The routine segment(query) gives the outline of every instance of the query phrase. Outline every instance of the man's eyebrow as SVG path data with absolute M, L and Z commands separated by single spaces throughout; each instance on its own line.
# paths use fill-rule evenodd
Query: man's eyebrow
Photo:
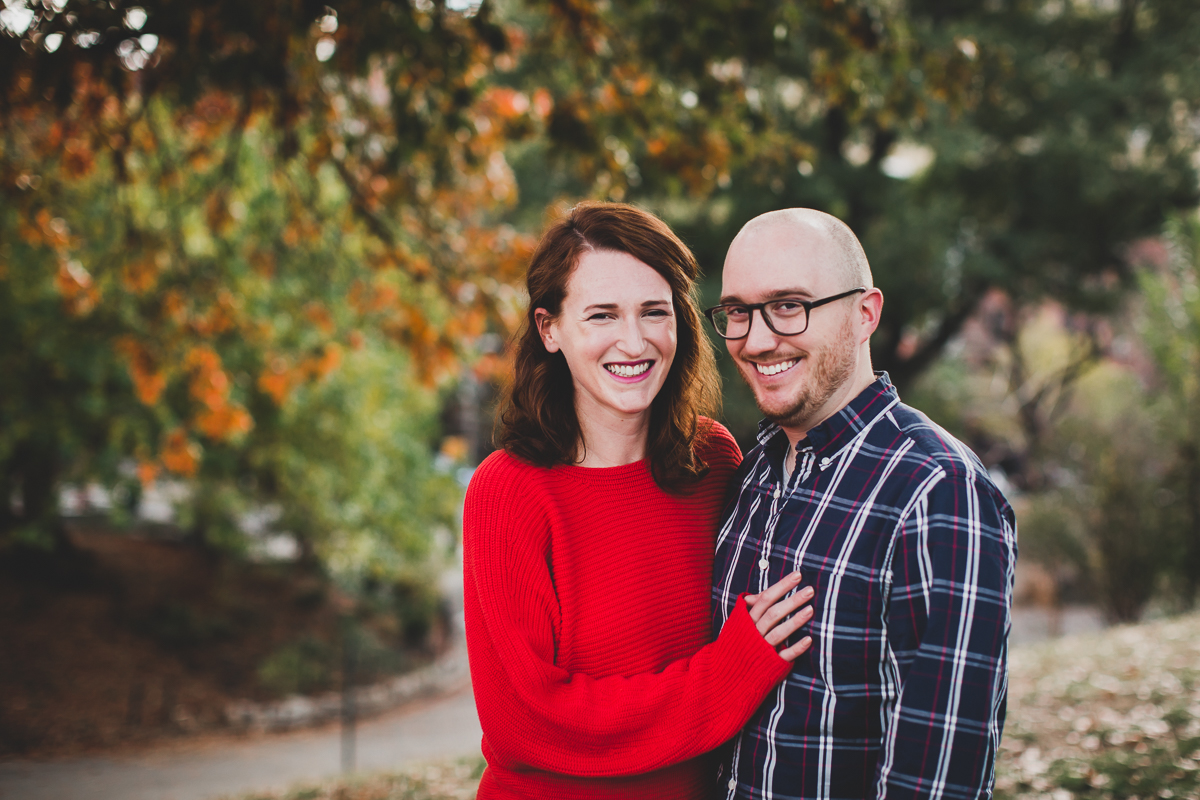
M 791 298 L 808 299 L 812 297 L 812 293 L 805 289 L 795 288 L 785 288 L 772 291 L 763 296 L 762 302 L 768 302 L 784 298 Z M 742 299 L 734 295 L 726 295 L 721 298 L 721 304 L 742 304 L 747 302 Z

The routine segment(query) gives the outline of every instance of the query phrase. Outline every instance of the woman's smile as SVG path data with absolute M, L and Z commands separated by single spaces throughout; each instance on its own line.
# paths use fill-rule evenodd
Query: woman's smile
M 634 362 L 607 363 L 603 366 L 618 380 L 625 383 L 636 383 L 649 377 L 648 372 L 654 364 L 654 360 L 642 360 Z

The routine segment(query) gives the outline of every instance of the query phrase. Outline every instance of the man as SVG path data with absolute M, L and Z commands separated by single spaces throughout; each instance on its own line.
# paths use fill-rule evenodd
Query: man
M 721 790 L 727 798 L 990 798 L 1006 703 L 1007 651 L 1016 533 L 1013 511 L 972 452 L 920 413 L 901 403 L 886 374 L 872 371 L 868 340 L 879 322 L 883 302 L 860 244 L 848 227 L 827 214 L 805 208 L 770 212 L 749 222 L 731 244 L 724 267 L 721 305 L 707 311 L 766 418 L 735 479 L 718 538 L 714 576 L 714 626 L 719 630 L 741 592 L 757 593 L 796 568 L 815 589 L 812 647 L 731 743 L 721 771 Z

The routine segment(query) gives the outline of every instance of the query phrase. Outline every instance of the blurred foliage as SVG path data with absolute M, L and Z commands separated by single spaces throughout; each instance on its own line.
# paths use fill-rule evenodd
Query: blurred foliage
M 304 637 L 279 648 L 267 656 L 259 667 L 257 675 L 260 685 L 274 696 L 284 696 L 296 694 L 309 694 L 333 688 L 332 681 L 338 667 L 337 650 L 326 643 L 313 637 Z
M 964 339 L 918 382 L 911 400 L 977 446 L 986 463 L 998 466 L 1017 489 L 1022 556 L 1047 566 L 1065 592 L 1074 581 L 1115 620 L 1135 621 L 1152 601 L 1167 607 L 1192 607 L 1197 599 L 1200 517 L 1196 512 L 1200 489 L 1195 461 L 1200 383 L 1200 221 L 1193 215 L 1172 219 L 1163 238 L 1141 242 L 1131 259 L 1139 269 L 1140 296 L 1131 300 L 1122 316 L 1110 322 L 1050 306 L 1018 312 L 1007 302 L 993 304 Z
M 1174 535 L 1173 572 L 1186 605 L 1193 606 L 1200 597 L 1200 220 L 1193 216 L 1174 219 L 1167 228 L 1167 259 L 1161 269 L 1143 271 L 1141 285 L 1145 303 L 1138 330 L 1158 366 L 1156 392 L 1165 409 L 1160 436 L 1170 467 L 1157 495 L 1168 513 L 1166 524 Z
M 181 3 L 163 1 L 11 0 L 0 18 L 0 307 L 0 496 L 20 501 L 0 504 L 0 537 L 46 540 L 62 483 L 95 481 L 120 489 L 128 514 L 146 485 L 181 484 L 180 518 L 196 538 L 221 547 L 245 549 L 247 515 L 298 535 L 303 552 L 356 579 L 394 574 L 430 548 L 430 531 L 450 525 L 456 489 L 428 466 L 435 439 L 436 391 L 470 365 L 478 379 L 504 379 L 503 354 L 495 351 L 521 317 L 520 277 L 547 207 L 587 197 L 637 201 L 659 212 L 684 234 L 715 282 L 726 244 L 748 217 L 776 207 L 810 205 L 843 217 L 862 238 L 888 302 L 873 354 L 905 391 L 998 290 L 1020 311 L 1050 295 L 1070 310 L 1111 311 L 1135 282 L 1127 245 L 1159 230 L 1170 211 L 1195 205 L 1200 8 L 1185 0 L 813 2 L 594 0 Z M 1047 439 L 1031 425 L 1090 358 L 1084 348 L 1014 407 L 1031 448 Z M 727 417 L 745 443 L 757 417 L 747 393 L 731 385 Z

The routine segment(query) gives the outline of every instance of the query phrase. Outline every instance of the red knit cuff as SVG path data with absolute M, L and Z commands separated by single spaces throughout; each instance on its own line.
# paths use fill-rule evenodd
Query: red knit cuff
M 776 681 L 790 670 L 792 663 L 780 657 L 776 649 L 765 640 L 750 615 L 745 599 L 749 592 L 739 595 L 719 638 L 731 637 L 730 643 L 740 655 L 747 667 L 755 671 L 764 670 Z

